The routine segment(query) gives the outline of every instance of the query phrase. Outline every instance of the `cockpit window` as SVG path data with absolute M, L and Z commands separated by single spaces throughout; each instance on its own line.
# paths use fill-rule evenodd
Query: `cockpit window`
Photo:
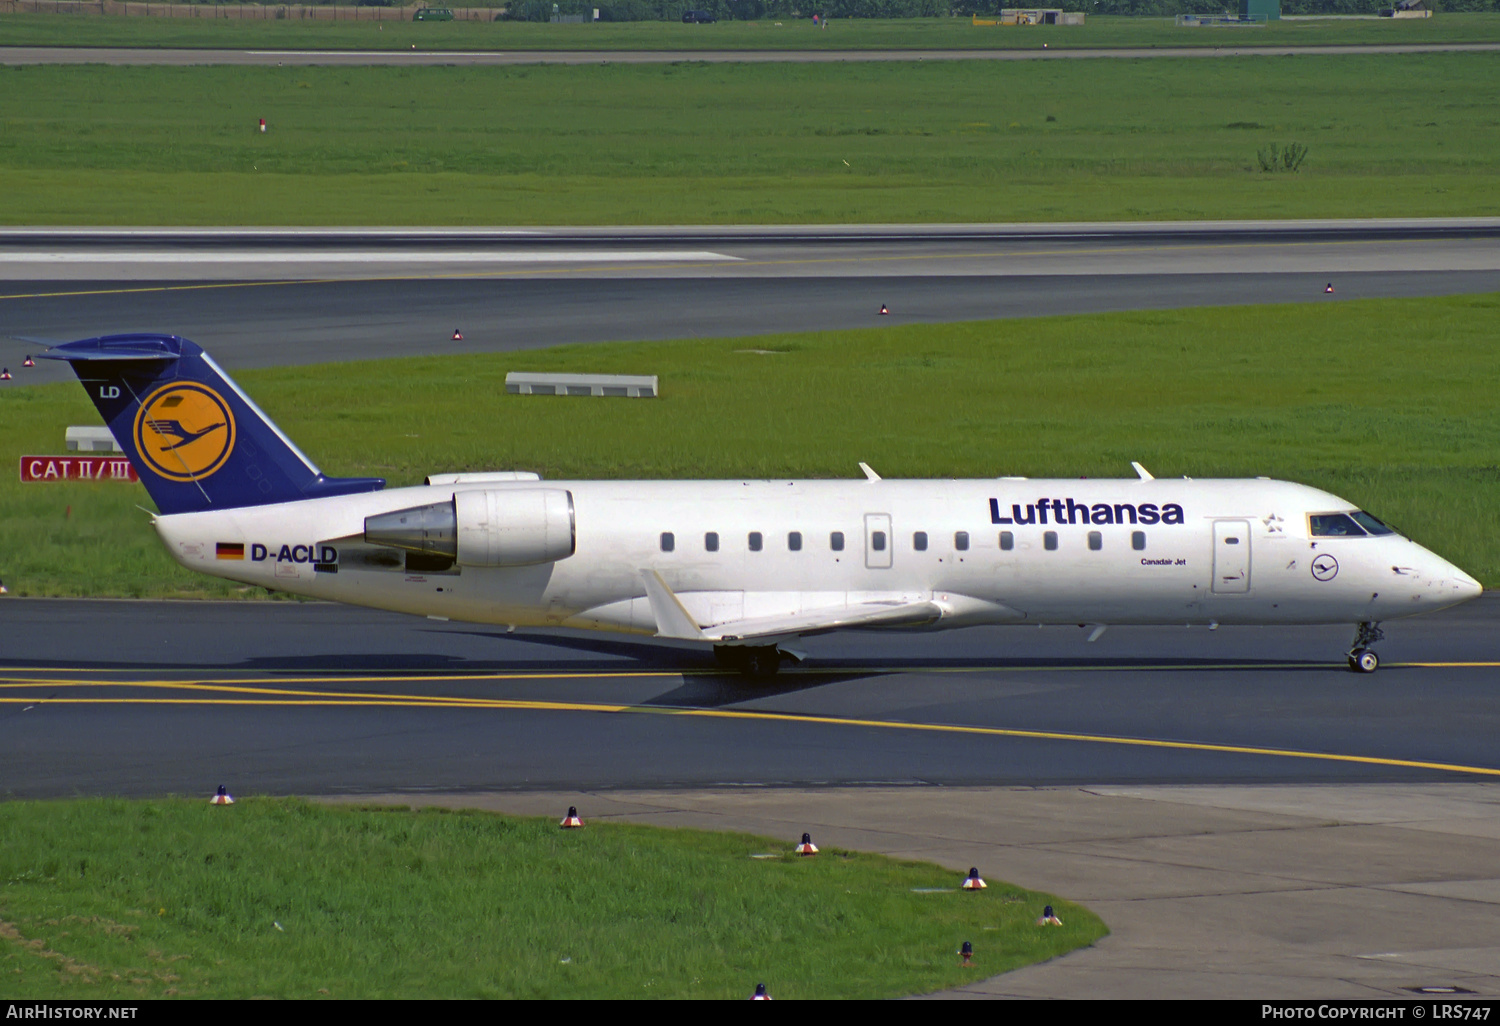
M 1349 514 L 1371 535 L 1379 536 L 1393 534 L 1396 532 L 1367 512 L 1359 511 Z
M 1310 535 L 1314 537 L 1342 537 L 1363 536 L 1367 533 L 1347 514 L 1343 513 L 1309 514 Z

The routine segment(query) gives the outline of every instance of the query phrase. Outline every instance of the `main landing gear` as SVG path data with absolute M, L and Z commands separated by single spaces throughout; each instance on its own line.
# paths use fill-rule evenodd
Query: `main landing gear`
M 1357 625 L 1356 632 L 1348 656 L 1348 664 L 1351 671 L 1361 673 L 1373 673 L 1379 668 L 1379 658 L 1370 646 L 1384 638 L 1384 633 L 1377 623 L 1363 622 Z
M 751 646 L 717 645 L 713 648 L 717 664 L 726 669 L 735 670 L 747 676 L 756 677 L 770 677 L 778 672 L 783 656 L 781 650 L 775 646 Z

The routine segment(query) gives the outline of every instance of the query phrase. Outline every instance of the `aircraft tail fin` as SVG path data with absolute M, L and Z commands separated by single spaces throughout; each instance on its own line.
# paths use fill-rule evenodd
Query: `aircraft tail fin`
M 173 335 L 132 334 L 92 338 L 59 345 L 39 355 L 69 362 L 163 515 L 250 506 L 377 490 L 386 483 L 380 478 L 327 478 L 197 344 Z

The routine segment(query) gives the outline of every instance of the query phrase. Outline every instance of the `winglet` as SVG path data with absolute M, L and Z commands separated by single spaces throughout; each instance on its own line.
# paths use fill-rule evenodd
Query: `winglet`
M 882 480 L 880 476 L 867 464 L 859 461 L 858 465 L 869 482 L 878 482 Z
M 650 569 L 642 569 L 640 574 L 646 589 L 648 599 L 657 627 L 657 637 L 701 641 L 708 640 L 692 617 L 666 584 L 658 572 Z
M 1132 460 L 1131 465 L 1142 481 L 1150 481 L 1155 479 L 1139 462 L 1133 461 Z

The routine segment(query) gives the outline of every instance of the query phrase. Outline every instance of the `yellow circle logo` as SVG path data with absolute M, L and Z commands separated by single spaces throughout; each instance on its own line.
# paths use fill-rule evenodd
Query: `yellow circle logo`
M 217 392 L 199 383 L 183 382 L 163 386 L 148 396 L 142 404 L 135 421 L 134 438 L 141 460 L 159 476 L 173 481 L 188 482 L 207 477 L 220 469 L 234 448 L 235 421 L 228 405 Z

